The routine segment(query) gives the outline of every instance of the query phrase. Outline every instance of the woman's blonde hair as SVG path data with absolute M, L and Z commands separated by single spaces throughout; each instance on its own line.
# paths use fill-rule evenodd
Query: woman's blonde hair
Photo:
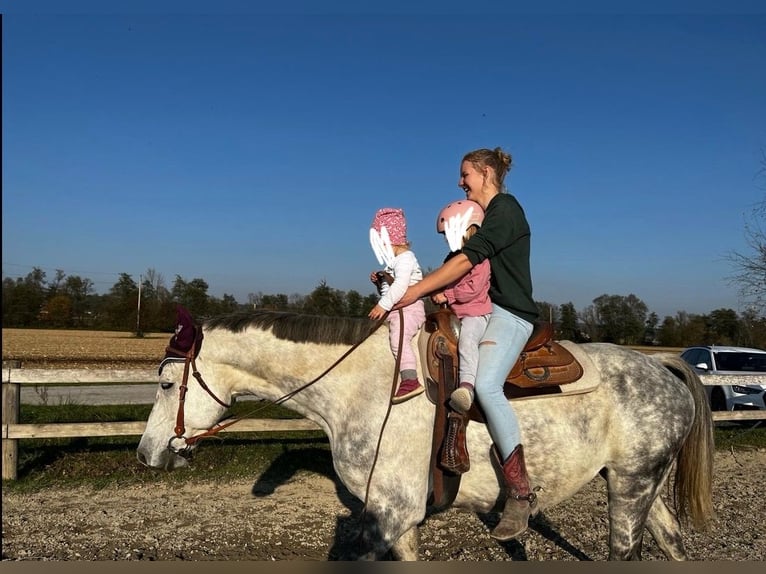
M 504 151 L 499 146 L 492 150 L 485 148 L 478 149 L 465 154 L 462 161 L 467 161 L 473 164 L 476 169 L 479 170 L 486 166 L 491 167 L 495 175 L 495 183 L 500 190 L 504 189 L 504 180 L 507 173 L 510 169 L 512 165 L 512 158 L 510 154 Z

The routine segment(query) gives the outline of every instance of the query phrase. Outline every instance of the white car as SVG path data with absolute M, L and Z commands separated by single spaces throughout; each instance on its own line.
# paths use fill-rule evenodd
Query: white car
M 694 367 L 705 387 L 713 411 L 725 411 L 766 409 L 765 399 L 766 389 L 766 351 L 752 348 L 725 346 L 697 346 L 685 349 L 681 354 L 681 358 Z

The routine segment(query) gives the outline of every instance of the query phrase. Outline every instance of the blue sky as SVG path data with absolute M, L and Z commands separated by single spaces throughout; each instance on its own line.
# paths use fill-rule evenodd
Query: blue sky
M 601 294 L 638 296 L 661 317 L 679 312 L 706 313 L 719 308 L 741 309 L 727 253 L 747 251 L 743 222 L 763 198 L 766 181 L 756 179 L 766 147 L 766 14 L 753 2 L 727 4 L 728 13 L 702 1 L 693 10 L 519 11 L 482 1 L 466 7 L 431 9 L 417 2 L 408 8 L 311 8 L 312 3 L 290 2 L 268 11 L 237 2 L 165 4 L 70 2 L 66 9 L 31 0 L 26 3 L 0 2 L 3 14 L 3 277 L 22 277 L 38 266 L 52 279 L 57 269 L 92 280 L 98 293 L 106 292 L 124 272 L 134 277 L 154 268 L 171 288 L 175 277 L 207 280 L 211 296 L 230 294 L 244 304 L 249 293 L 309 293 L 324 279 L 332 288 L 372 293 L 368 272 L 379 267 L 367 238 L 372 216 L 379 207 L 403 207 L 413 248 L 424 270 L 440 265 L 447 245 L 435 230 L 435 216 L 445 204 L 464 195 L 457 185 L 460 158 L 473 148 L 501 146 L 512 154 L 515 164 L 505 183 L 524 207 L 532 229 L 532 265 L 535 300 L 584 308 Z

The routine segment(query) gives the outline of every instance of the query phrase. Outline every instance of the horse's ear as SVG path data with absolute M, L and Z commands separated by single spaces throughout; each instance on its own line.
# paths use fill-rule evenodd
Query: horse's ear
M 177 318 L 175 330 L 175 334 L 171 339 L 171 347 L 185 353 L 189 351 L 195 343 L 197 336 L 197 329 L 194 321 L 191 315 L 187 309 L 181 305 L 177 305 Z

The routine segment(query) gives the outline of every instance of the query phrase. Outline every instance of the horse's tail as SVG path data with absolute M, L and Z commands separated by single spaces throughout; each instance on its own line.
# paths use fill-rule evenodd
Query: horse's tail
M 680 519 L 690 519 L 693 527 L 704 530 L 714 516 L 712 500 L 713 461 L 715 452 L 712 415 L 702 382 L 696 372 L 678 356 L 669 354 L 658 357 L 664 366 L 685 383 L 694 398 L 695 412 L 691 429 L 677 456 L 675 480 L 673 492 L 676 511 Z

